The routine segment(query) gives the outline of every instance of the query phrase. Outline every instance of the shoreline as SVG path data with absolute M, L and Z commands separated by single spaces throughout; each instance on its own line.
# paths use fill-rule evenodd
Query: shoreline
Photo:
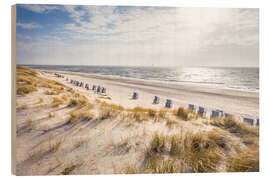
M 71 74 L 78 75 L 87 76 L 95 78 L 99 78 L 111 80 L 136 81 L 140 81 L 144 82 L 160 84 L 167 85 L 171 85 L 197 87 L 199 88 L 220 90 L 224 90 L 240 92 L 255 93 L 259 94 L 259 89 L 257 90 L 240 89 L 225 87 L 221 87 L 217 86 L 213 87 L 209 84 L 205 83 L 206 84 L 198 83 L 187 82 L 171 81 L 164 81 L 154 80 L 144 79 L 129 77 L 125 77 L 110 75 L 94 74 L 81 72 L 67 71 L 51 70 L 35 68 L 33 69 L 39 70 L 45 72 L 56 72 L 66 74 Z
M 85 82 L 90 82 L 90 88 L 94 82 L 95 83 L 100 85 L 106 87 L 109 92 L 109 96 L 113 98 L 110 102 L 121 105 L 125 107 L 133 107 L 138 106 L 154 108 L 162 108 L 164 103 L 165 99 L 172 99 L 174 107 L 186 107 L 190 104 L 194 104 L 196 107 L 201 106 L 205 108 L 210 117 L 210 111 L 216 109 L 220 109 L 227 113 L 232 114 L 238 119 L 241 119 L 245 117 L 254 119 L 259 118 L 259 92 L 253 92 L 212 87 L 207 87 L 194 85 L 178 84 L 174 84 L 163 82 L 157 82 L 148 80 L 144 80 L 132 78 L 107 76 L 108 75 L 100 75 L 77 72 L 65 71 L 59 71 L 39 69 L 41 71 L 47 74 L 54 73 L 61 73 L 70 79 L 71 78 Z M 129 98 L 133 92 L 138 91 L 141 96 L 138 101 L 131 101 Z M 156 95 L 162 99 L 161 105 L 152 105 L 152 98 Z M 62 80 L 68 85 L 72 85 Z

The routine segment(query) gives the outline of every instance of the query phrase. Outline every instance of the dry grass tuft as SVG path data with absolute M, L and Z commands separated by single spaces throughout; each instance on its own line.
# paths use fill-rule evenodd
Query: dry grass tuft
M 259 131 L 258 127 L 248 125 L 243 122 L 238 121 L 232 118 L 233 117 L 229 117 L 227 118 L 222 118 L 212 119 L 210 123 L 211 125 L 219 127 L 230 132 L 231 133 L 240 137 L 249 136 L 250 138 L 254 137 L 258 137 L 259 135 Z
M 189 119 L 189 115 L 190 111 L 188 110 L 183 109 L 185 108 L 179 107 L 178 109 L 173 111 L 173 114 L 178 117 L 186 121 Z
M 53 97 L 52 105 L 53 107 L 57 107 L 65 102 L 64 101 L 64 100 L 58 97 Z
M 167 117 L 166 120 L 166 125 L 170 128 L 174 127 L 176 125 L 180 123 L 176 120 L 170 119 L 172 118 Z
M 158 113 L 158 116 L 161 118 L 165 119 L 168 112 L 168 110 L 166 109 L 160 109 Z
M 237 154 L 231 158 L 227 160 L 227 165 L 226 163 L 227 171 L 230 172 L 259 172 L 259 147 L 256 145 L 250 147 L 244 151 L 241 151 L 237 152 Z

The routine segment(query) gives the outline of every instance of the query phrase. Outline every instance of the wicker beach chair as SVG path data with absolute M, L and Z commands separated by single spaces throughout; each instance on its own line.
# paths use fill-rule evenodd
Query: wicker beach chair
M 153 104 L 159 104 L 159 97 L 158 96 L 154 96 Z
M 248 124 L 251 125 L 255 124 L 254 123 L 254 120 L 250 118 L 243 118 L 243 121 Z
M 227 117 L 234 117 L 232 115 L 228 113 L 224 113 L 224 116 Z
M 224 115 L 223 111 L 218 109 L 215 110 L 218 112 L 218 117 L 223 117 Z
M 212 112 L 210 118 L 218 118 L 219 116 L 219 112 L 215 110 L 212 110 Z
M 84 83 L 82 82 L 81 81 L 79 86 L 82 87 L 84 86 Z
M 138 93 L 136 92 L 134 92 L 132 98 L 133 99 L 137 99 L 138 97 Z
M 101 92 L 102 94 L 106 94 L 106 88 L 102 87 Z
M 85 85 L 85 89 L 89 90 L 89 84 L 86 83 Z
M 199 114 L 202 116 L 204 116 L 205 112 L 205 108 L 199 106 L 198 113 Z
M 171 99 L 167 99 L 165 105 L 166 108 L 171 108 L 172 106 L 172 100 Z
M 100 93 L 101 89 L 101 87 L 99 85 L 97 88 L 97 93 Z
M 195 109 L 195 105 L 191 104 L 189 104 L 188 107 L 189 110 L 194 111 Z

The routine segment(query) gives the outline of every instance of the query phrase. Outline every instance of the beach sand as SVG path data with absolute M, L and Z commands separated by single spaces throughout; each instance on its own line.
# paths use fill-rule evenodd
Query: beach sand
M 212 87 L 184 84 L 180 84 L 161 82 L 156 82 L 144 80 L 128 78 L 121 78 L 98 75 L 90 75 L 85 73 L 65 72 L 58 72 L 71 79 L 87 83 L 92 87 L 93 84 L 102 86 L 107 88 L 107 96 L 111 97 L 111 100 L 106 100 L 107 102 L 121 105 L 128 108 L 133 108 L 137 106 L 159 109 L 164 108 L 166 99 L 171 99 L 173 103 L 173 108 L 183 107 L 187 108 L 189 104 L 193 104 L 198 107 L 199 106 L 204 107 L 207 113 L 206 117 L 209 117 L 212 110 L 218 109 L 230 114 L 234 115 L 236 119 L 241 119 L 245 117 L 250 118 L 259 118 L 259 92 L 252 92 L 237 90 L 216 88 Z M 66 85 L 71 86 L 90 98 L 100 97 L 92 91 L 88 91 L 83 88 L 78 87 L 67 82 L 65 78 L 59 80 Z M 58 80 L 53 74 L 58 71 L 44 71 L 47 78 Z M 139 94 L 139 98 L 135 100 L 131 99 L 133 92 L 137 92 Z M 158 96 L 160 99 L 160 104 L 153 104 L 154 96 Z
M 219 89 L 187 85 L 176 85 L 164 83 L 122 78 L 109 77 L 79 73 L 34 70 L 17 66 L 16 124 L 16 150 L 16 175 L 53 175 L 84 174 L 141 173 L 178 173 L 207 172 L 236 172 L 259 171 L 259 128 L 255 126 L 250 126 L 240 121 L 232 119 L 210 119 L 206 117 L 200 117 L 196 113 L 185 110 L 181 111 L 177 110 L 178 106 L 186 107 L 190 103 L 207 108 L 208 113 L 212 109 L 221 109 L 236 116 L 245 116 L 255 118 L 259 116 L 259 93 Z M 103 96 L 92 91 L 71 84 L 70 79 L 81 81 L 89 83 L 90 89 L 93 84 L 107 87 L 107 95 Z M 170 109 L 164 109 L 164 103 L 166 99 L 172 99 L 174 106 Z M 152 104 L 154 95 L 159 96 L 161 102 L 157 104 Z M 139 92 L 139 97 L 135 101 L 131 98 L 134 91 Z M 66 78 L 58 78 L 54 73 L 60 73 Z M 68 76 L 69 81 L 65 81 Z

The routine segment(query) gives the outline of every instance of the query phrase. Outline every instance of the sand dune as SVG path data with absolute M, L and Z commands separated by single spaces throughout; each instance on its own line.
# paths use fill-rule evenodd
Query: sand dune
M 259 171 L 259 163 L 258 140 L 259 134 L 258 127 L 253 127 L 230 118 L 226 119 L 210 119 L 184 109 L 177 109 L 180 105 L 185 106 L 190 102 L 210 108 L 221 108 L 231 113 L 237 113 L 241 115 L 258 116 L 258 94 L 254 93 L 196 87 L 185 85 L 171 85 L 162 83 L 88 75 L 66 72 L 61 73 L 69 78 L 107 87 L 107 96 L 103 96 L 71 84 L 63 78 L 59 78 L 51 71 L 37 71 L 17 66 L 16 128 L 16 175 L 47 175 L 134 173 L 227 172 Z M 165 98 L 171 98 L 174 104 L 172 109 L 164 109 L 164 102 Z M 160 96 L 162 102 L 156 105 L 152 104 L 154 94 Z M 132 91 L 136 91 L 140 94 L 138 100 L 131 100 Z

